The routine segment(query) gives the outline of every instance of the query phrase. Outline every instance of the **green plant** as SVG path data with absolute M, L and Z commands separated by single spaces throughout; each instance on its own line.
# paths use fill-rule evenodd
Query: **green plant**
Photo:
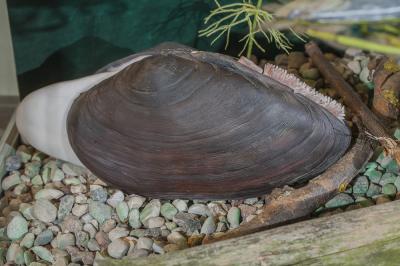
M 232 28 L 242 24 L 247 25 L 248 32 L 239 42 L 245 41 L 243 48 L 239 54 L 239 57 L 246 49 L 246 55 L 249 59 L 253 50 L 253 45 L 257 46 L 261 51 L 265 52 L 265 49 L 256 41 L 256 34 L 262 34 L 269 43 L 274 42 L 278 49 L 283 49 L 286 53 L 291 48 L 291 44 L 287 37 L 281 32 L 271 27 L 264 29 L 265 25 L 269 24 L 274 21 L 274 16 L 270 13 L 262 9 L 262 0 L 257 0 L 257 4 L 255 5 L 252 0 L 244 0 L 240 3 L 221 5 L 218 0 L 213 0 L 217 6 L 204 20 L 204 24 L 208 24 L 212 20 L 218 18 L 217 20 L 205 28 L 199 31 L 199 36 L 204 36 L 209 37 L 213 35 L 217 36 L 212 40 L 212 44 L 220 38 L 226 33 L 226 39 L 225 50 L 228 46 Z M 300 39 L 303 40 L 296 32 L 290 29 L 295 36 Z

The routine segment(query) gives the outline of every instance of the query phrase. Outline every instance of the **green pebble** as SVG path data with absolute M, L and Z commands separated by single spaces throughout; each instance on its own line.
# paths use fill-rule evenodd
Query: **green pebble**
M 354 203 L 354 199 L 349 195 L 345 193 L 340 193 L 326 203 L 325 206 L 327 208 L 336 208 L 348 205 Z
M 233 207 L 231 208 L 230 208 L 227 215 L 227 219 L 230 225 L 230 228 L 233 229 L 239 227 L 240 222 L 240 218 L 241 212 L 239 208 L 237 207 Z
M 54 182 L 58 182 L 63 180 L 65 176 L 64 177 L 64 172 L 58 168 L 52 168 L 50 174 L 50 179 Z
M 121 222 L 126 222 L 127 218 L 128 220 L 129 208 L 127 203 L 123 201 L 124 202 L 119 202 L 116 207 L 116 211 L 119 219 Z
M 28 251 L 25 251 L 23 255 L 24 259 L 25 266 L 26 265 L 31 265 L 31 263 L 35 261 L 35 257 L 32 252 L 27 250 Z
M 14 240 L 22 238 L 28 231 L 28 222 L 20 215 L 16 215 L 18 216 L 14 216 L 10 222 L 7 227 L 7 235 L 9 239 Z
M 397 176 L 395 181 L 394 184 L 399 192 L 400 190 L 400 176 Z
M 383 186 L 386 184 L 392 183 L 392 185 L 395 181 L 397 177 L 397 176 L 392 173 L 384 173 L 380 181 L 379 182 L 380 185 Z
M 129 213 L 129 220 L 128 218 L 129 224 L 132 228 L 137 229 L 141 227 L 140 217 L 140 213 L 138 209 L 131 209 Z
M 388 183 L 389 184 L 385 184 L 382 188 L 382 193 L 389 196 L 394 196 L 397 192 L 396 186 L 394 184 Z
M 37 175 L 31 179 L 31 184 L 35 186 L 38 186 L 43 185 L 42 177 L 39 175 Z
M 375 169 L 379 166 L 378 165 L 376 162 L 370 162 L 364 167 L 367 169 L 372 169 L 370 168 Z
M 158 200 L 152 200 L 147 204 L 141 212 L 140 215 L 140 221 L 143 223 L 149 219 L 150 218 L 159 216 L 161 207 L 160 201 Z
M 369 169 L 367 169 L 364 174 L 365 175 L 368 177 L 371 182 L 375 183 L 379 183 L 380 180 L 382 176 L 382 174 L 381 172 L 371 168 Z
M 47 249 L 41 246 L 35 246 L 31 249 L 39 258 L 51 263 L 54 263 L 54 258 L 50 251 Z
M 371 197 L 377 195 L 381 193 L 381 188 L 380 186 L 373 183 L 371 183 L 368 190 L 366 194 L 367 197 Z
M 392 160 L 386 167 L 386 172 L 397 174 L 399 173 L 399 167 L 396 161 L 394 160 Z
M 176 213 L 177 215 L 178 211 L 175 207 L 175 206 L 168 202 L 166 203 L 164 203 L 161 207 L 161 211 L 160 211 L 162 216 L 169 220 L 172 220 Z
M 99 223 L 99 224 L 103 224 L 105 220 L 110 219 L 112 214 L 112 209 L 110 206 L 100 202 L 91 200 L 89 202 L 89 212 L 92 217 L 96 219 Z
M 357 177 L 353 185 L 353 193 L 356 194 L 365 194 L 368 190 L 369 185 L 369 181 L 367 177 L 365 176 L 360 176 L 358 177 Z
M 29 177 L 32 178 L 37 175 L 38 175 L 40 171 L 41 163 L 38 161 L 35 161 L 25 164 L 25 169 L 24 174 Z

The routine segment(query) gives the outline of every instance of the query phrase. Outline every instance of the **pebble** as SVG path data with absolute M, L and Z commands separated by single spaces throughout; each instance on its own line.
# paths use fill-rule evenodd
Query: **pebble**
M 81 184 L 77 185 L 74 185 L 70 186 L 70 189 L 71 193 L 76 194 L 82 193 L 86 193 L 87 189 L 85 185 Z
M 133 195 L 135 196 L 130 196 L 127 203 L 130 210 L 131 209 L 139 209 L 143 204 L 146 200 L 146 198 L 141 196 Z
M 305 56 L 303 52 L 290 52 L 288 55 L 288 69 L 296 69 L 300 68 L 300 66 L 307 62 L 307 58 Z
M 32 161 L 34 162 L 26 163 L 25 165 L 24 174 L 29 177 L 31 178 L 39 174 L 40 169 L 41 165 L 41 163 L 37 161 Z
M 7 237 L 12 240 L 16 240 L 22 238 L 28 231 L 28 223 L 21 215 L 17 215 L 13 217 L 7 226 Z
M 172 204 L 168 202 L 165 202 L 161 207 L 160 211 L 161 215 L 167 219 L 168 220 L 172 220 L 173 218 L 178 212 L 177 208 Z
M 131 209 L 129 213 L 129 217 L 128 222 L 129 220 L 129 224 L 132 228 L 136 229 L 140 228 L 142 224 L 141 225 L 140 218 L 140 213 L 138 209 Z
M 72 214 L 78 217 L 80 217 L 87 213 L 89 208 L 88 205 L 89 204 L 75 204 L 75 205 L 72 209 Z
M 20 246 L 23 247 L 28 248 L 28 249 L 32 247 L 34 243 L 35 235 L 32 233 L 27 233 L 23 238 L 20 243 Z
M 112 241 L 119 238 L 125 237 L 129 235 L 129 230 L 126 228 L 121 227 L 117 227 L 113 229 L 108 233 L 108 238 Z
M 40 186 L 44 184 L 42 180 L 42 177 L 39 175 L 37 175 L 31 179 L 31 184 L 36 186 Z
M 346 65 L 350 68 L 349 69 L 353 71 L 353 73 L 358 74 L 356 75 L 360 74 L 361 70 L 362 70 L 359 61 L 355 60 L 351 61 Z
M 162 217 L 152 217 L 144 221 L 144 226 L 151 229 L 154 228 L 158 228 L 164 225 L 165 221 L 166 220 Z
M 108 195 L 106 190 L 102 188 L 98 188 L 94 190 L 93 189 L 90 193 L 90 196 L 94 201 L 98 201 L 102 203 L 106 202 L 107 200 Z
M 75 242 L 75 238 L 74 234 L 70 233 L 64 233 L 66 234 L 61 233 L 56 236 L 56 237 L 52 242 L 52 246 L 54 247 L 62 250 L 66 250 L 66 248 L 70 246 L 74 246 L 76 241 Z
M 244 221 L 248 216 L 249 216 L 253 214 L 257 211 L 257 208 L 254 206 L 249 205 L 245 204 L 241 204 L 237 207 L 239 208 L 241 212 L 241 216 Z
M 367 197 L 371 197 L 377 195 L 379 195 L 381 192 L 381 188 L 380 186 L 373 183 L 371 183 L 368 190 L 366 194 Z
M 37 219 L 44 222 L 49 223 L 53 222 L 56 218 L 57 214 L 57 209 L 49 200 L 43 199 L 39 199 L 34 203 L 33 208 L 33 216 Z
M 328 208 L 336 208 L 348 205 L 354 203 L 354 199 L 349 195 L 345 193 L 339 193 L 325 204 L 325 207 Z
M 177 208 L 178 212 L 186 212 L 188 209 L 187 202 L 185 200 L 177 199 L 173 201 L 172 204 Z
M 62 232 L 68 233 L 69 232 L 76 233 L 82 230 L 83 226 L 82 222 L 79 218 L 79 217 L 73 215 L 70 215 L 66 216 L 60 226 L 61 226 Z
M 149 202 L 149 203 L 145 205 L 144 209 L 140 212 L 140 221 L 143 223 L 147 220 L 152 217 L 158 217 L 160 214 L 161 205 L 160 200 L 154 199 Z
M 62 191 L 56 189 L 48 188 L 44 188 L 46 189 L 42 189 L 37 192 L 34 197 L 36 200 L 41 199 L 45 199 L 49 200 L 61 198 L 64 194 Z
M 238 227 L 240 223 L 240 219 L 241 213 L 239 208 L 237 207 L 233 207 L 229 209 L 227 216 L 227 220 L 229 223 L 231 229 L 237 228 Z
M 184 237 L 181 233 L 174 231 L 176 232 L 171 232 L 167 237 L 168 242 L 176 245 L 181 248 L 182 247 L 186 247 L 187 245 L 187 240 L 185 236 Z
M 35 238 L 34 245 L 37 246 L 41 246 L 45 245 L 49 243 L 53 240 L 53 234 L 51 230 L 47 229 L 43 231 Z
M 386 184 L 392 183 L 392 184 L 396 181 L 397 177 L 395 174 L 391 173 L 387 173 L 383 174 L 379 182 L 379 185 L 384 186 Z
M 368 176 L 369 180 L 374 183 L 379 183 L 380 180 L 382 176 L 382 173 L 379 171 L 372 168 L 370 168 L 365 171 L 364 175 Z
M 152 250 L 153 240 L 149 238 L 145 237 L 141 237 L 137 240 L 136 247 L 138 249 Z
M 188 210 L 188 213 L 190 213 L 202 216 L 210 216 L 212 215 L 211 212 L 207 206 L 203 204 L 194 204 L 190 206 Z
M 121 239 L 116 239 L 110 243 L 107 248 L 107 251 L 110 256 L 114 258 L 119 259 L 126 255 L 127 252 L 129 248 L 129 244 L 128 242 Z
M 214 217 L 210 216 L 204 222 L 201 228 L 201 233 L 204 234 L 208 235 L 214 233 L 216 230 L 216 225 L 214 219 Z
M 24 264 L 23 251 L 21 247 L 17 244 L 12 242 L 8 249 L 6 255 L 6 259 L 8 263 L 9 261 L 12 266 L 12 262 L 13 262 L 20 265 Z
M 365 176 L 360 176 L 358 177 L 357 177 L 354 183 L 352 188 L 353 192 L 353 193 L 358 194 L 365 194 L 368 190 L 369 185 L 369 181 L 367 177 Z
M 129 207 L 127 203 L 123 201 L 121 202 L 119 202 L 116 207 L 116 212 L 120 221 L 122 222 L 126 222 L 128 218 L 129 211 Z
M 103 203 L 96 201 L 90 200 L 89 203 L 89 212 L 91 216 L 92 216 L 101 224 L 106 220 L 111 218 L 112 212 L 112 211 L 111 207 Z
M 69 195 L 65 195 L 65 196 L 61 198 L 60 203 L 58 210 L 58 214 L 57 215 L 59 220 L 62 221 L 71 211 L 73 207 L 74 203 L 75 200 L 73 196 Z
M 74 165 L 70 163 L 63 163 L 62 166 L 62 170 L 66 175 L 73 176 L 80 176 L 85 175 L 86 171 L 86 169 L 82 167 Z
M 95 239 L 90 239 L 87 244 L 88 249 L 91 251 L 98 251 L 100 250 L 100 246 L 99 245 Z
M 43 247 L 39 246 L 35 246 L 31 248 L 31 249 L 39 258 L 51 263 L 55 262 L 54 261 L 54 258 L 50 251 L 47 249 Z
M 69 178 L 65 178 L 63 181 L 64 184 L 67 185 L 74 185 L 72 186 L 80 185 L 82 183 L 80 179 L 79 178 L 71 177 L 67 177 Z
M 122 191 L 118 190 L 119 191 L 114 192 L 107 201 L 107 205 L 108 204 L 114 208 L 116 208 L 117 204 L 123 201 L 124 199 L 124 195 Z
M 388 196 L 395 196 L 397 192 L 396 186 L 394 184 L 388 183 L 384 185 L 383 185 L 382 189 L 382 193 Z
M 13 174 L 8 176 L 4 178 L 3 177 L 2 184 L 2 189 L 5 190 L 11 189 L 19 184 L 21 184 L 22 180 L 21 182 L 20 174 L 19 173 L 15 173 Z
M 94 238 L 97 232 L 96 228 L 91 224 L 87 223 L 83 225 L 83 230 L 89 233 L 90 238 Z
M 55 167 L 51 169 L 50 174 L 50 180 L 52 180 L 54 182 L 59 182 L 63 180 L 65 176 L 64 177 L 64 172 L 59 169 L 60 168 Z
M 191 234 L 196 231 L 201 229 L 201 223 L 196 216 L 196 215 L 188 213 L 180 212 L 173 217 L 173 222 L 174 222 L 183 229 L 186 233 Z
M 110 231 L 116 227 L 117 222 L 113 219 L 108 219 L 102 224 L 101 229 L 101 230 L 105 232 L 106 233 L 110 232 Z
M 75 234 L 76 242 L 76 246 L 85 248 L 86 246 L 87 248 L 87 244 L 90 238 L 89 234 L 87 232 L 83 231 L 80 231 Z
M 10 156 L 6 159 L 5 164 L 6 171 L 11 172 L 11 171 L 15 171 L 20 169 L 22 165 L 22 162 L 20 157 L 16 155 L 12 155 L 14 156 Z

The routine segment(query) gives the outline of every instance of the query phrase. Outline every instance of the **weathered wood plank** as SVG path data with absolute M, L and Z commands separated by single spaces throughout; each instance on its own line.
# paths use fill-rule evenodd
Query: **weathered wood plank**
M 146 258 L 139 258 L 120 260 L 108 260 L 98 261 L 99 265 L 116 265 L 120 266 L 137 265 L 267 265 L 287 265 L 298 264 L 309 265 L 332 264 L 357 265 L 369 262 L 368 258 L 375 263 L 366 265 L 400 265 L 400 245 L 398 245 L 400 241 L 400 200 L 389 203 L 343 213 L 327 217 L 310 220 L 265 231 L 237 238 L 197 247 L 163 255 Z

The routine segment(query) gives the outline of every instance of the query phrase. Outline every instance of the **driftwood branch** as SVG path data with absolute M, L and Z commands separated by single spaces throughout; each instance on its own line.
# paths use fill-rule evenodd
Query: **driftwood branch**
M 319 48 L 314 42 L 311 42 L 306 45 L 306 52 L 311 58 L 313 62 L 318 68 L 325 78 L 343 99 L 346 106 L 350 109 L 358 116 L 365 127 L 374 137 L 375 139 L 379 141 L 384 148 L 386 153 L 400 163 L 400 146 L 398 142 L 393 139 L 377 116 L 364 104 L 360 97 L 344 79 L 340 74 L 324 56 Z
M 372 148 L 368 140 L 362 135 L 360 135 L 349 151 L 336 163 L 329 168 L 322 174 L 312 180 L 305 186 L 301 188 L 293 190 L 274 191 L 267 200 L 262 212 L 249 222 L 243 224 L 236 229 L 230 231 L 223 235 L 215 236 L 212 235 L 205 238 L 203 243 L 209 243 L 241 236 L 261 231 L 273 227 L 298 220 L 300 218 L 307 216 L 337 193 L 340 187 L 345 187 L 367 162 L 372 154 Z

